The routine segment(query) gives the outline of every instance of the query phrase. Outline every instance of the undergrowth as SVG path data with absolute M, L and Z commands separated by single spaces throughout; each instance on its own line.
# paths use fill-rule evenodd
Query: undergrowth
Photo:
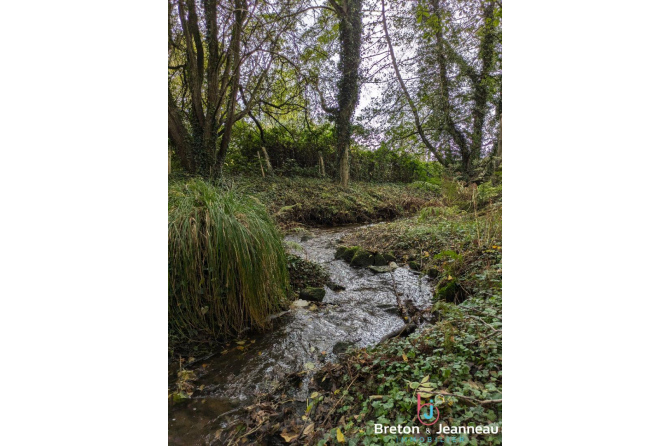
M 351 182 L 349 188 L 344 189 L 329 179 L 269 177 L 264 178 L 252 177 L 234 177 L 226 181 L 256 197 L 265 204 L 278 223 L 284 228 L 289 228 L 298 224 L 315 225 L 335 225 L 370 222 L 412 215 L 424 206 L 432 204 L 441 205 L 441 195 L 438 187 L 428 183 L 416 182 L 411 184 Z

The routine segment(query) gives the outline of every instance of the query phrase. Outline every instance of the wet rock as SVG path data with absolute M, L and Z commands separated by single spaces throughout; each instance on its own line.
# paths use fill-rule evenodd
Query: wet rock
M 350 262 L 351 266 L 358 267 L 366 267 L 372 265 L 374 262 L 374 255 L 368 251 L 362 249 L 358 249 Z
M 385 273 L 390 272 L 398 268 L 398 265 L 394 262 L 392 262 L 388 265 L 382 266 L 368 266 L 368 270 L 369 269 L 375 273 Z
M 325 296 L 326 292 L 324 288 L 317 288 L 309 287 L 300 291 L 299 295 L 300 299 L 307 301 L 318 302 L 322 302 Z
M 352 247 L 340 246 L 336 251 L 335 255 L 335 259 L 339 259 L 343 260 L 350 263 L 360 248 L 357 246 Z
M 374 266 L 384 266 L 388 264 L 388 261 L 384 258 L 385 257 L 381 254 L 378 253 L 374 255 Z
M 343 256 L 347 249 L 347 247 L 345 246 L 341 246 L 337 248 L 335 254 L 335 259 L 342 259 Z
M 396 257 L 395 256 L 392 252 L 388 252 L 383 254 L 384 259 L 388 262 L 394 262 L 396 261 Z
M 342 285 L 336 283 L 332 281 L 328 281 L 326 284 L 330 289 L 337 292 L 337 291 L 341 291 L 346 289 L 346 287 Z
M 419 263 L 415 261 L 412 260 L 408 262 L 408 266 L 413 270 L 418 271 L 420 271 L 421 267 Z

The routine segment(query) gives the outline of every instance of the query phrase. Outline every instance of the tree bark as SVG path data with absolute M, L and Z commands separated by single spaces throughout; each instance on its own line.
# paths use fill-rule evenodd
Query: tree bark
M 329 0 L 340 17 L 339 35 L 340 43 L 340 59 L 338 66 L 341 75 L 338 84 L 338 106 L 335 118 L 335 124 L 337 137 L 336 142 L 339 166 L 339 175 L 340 183 L 344 188 L 348 188 L 349 178 L 349 154 L 352 131 L 352 126 L 351 122 L 359 99 L 359 68 L 361 59 L 362 15 L 362 0 L 342 0 L 339 5 L 335 0 Z
M 273 170 L 268 153 L 265 147 L 263 145 L 261 148 L 264 155 L 265 160 L 268 173 L 268 175 L 273 176 L 274 174 Z

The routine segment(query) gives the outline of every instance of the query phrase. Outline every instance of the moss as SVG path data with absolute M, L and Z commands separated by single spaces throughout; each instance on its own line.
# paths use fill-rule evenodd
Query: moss
M 299 295 L 300 299 L 309 301 L 322 302 L 324 298 L 326 293 L 325 289 L 321 288 L 309 287 L 300 291 Z
M 335 258 L 336 259 L 342 259 L 344 255 L 348 248 L 345 246 L 341 246 L 336 249 Z
M 359 246 L 353 246 L 349 247 L 345 246 L 340 246 L 342 247 L 337 248 L 335 256 L 336 259 L 342 259 L 350 263 L 356 253 L 360 248 Z
M 350 247 L 342 247 L 338 248 L 335 255 L 335 259 L 340 259 L 350 263 L 353 259 L 355 255 L 360 248 L 361 247 L 355 246 Z
M 376 253 L 374 256 L 374 266 L 384 266 L 388 264 L 388 263 L 382 254 Z
M 420 271 L 421 268 L 419 263 L 413 260 L 408 262 L 408 265 L 411 269 L 416 271 Z
M 461 288 L 455 280 L 448 281 L 442 280 L 436 289 L 435 296 L 436 300 L 448 302 L 457 302 L 461 296 Z
M 374 262 L 374 255 L 368 251 L 361 249 L 357 249 L 356 252 L 351 261 L 351 266 L 358 267 L 366 267 L 372 265 Z
M 384 259 L 388 262 L 394 262 L 397 260 L 393 252 L 388 252 L 383 254 Z
M 329 280 L 329 276 L 325 269 L 320 265 L 292 254 L 287 254 L 287 261 L 290 283 L 293 290 L 298 290 L 307 287 L 323 287 Z

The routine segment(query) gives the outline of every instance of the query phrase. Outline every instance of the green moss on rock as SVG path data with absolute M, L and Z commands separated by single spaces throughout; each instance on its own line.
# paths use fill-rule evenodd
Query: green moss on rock
M 339 259 L 343 260 L 347 262 L 351 262 L 357 252 L 360 248 L 358 246 L 348 247 L 343 246 L 336 249 L 335 259 Z
M 368 251 L 362 249 L 358 249 L 355 254 L 351 260 L 351 266 L 358 267 L 366 267 L 374 264 L 374 255 Z
M 324 298 L 326 293 L 325 289 L 321 288 L 309 287 L 300 291 L 299 295 L 300 299 L 308 301 L 317 302 L 322 302 Z

